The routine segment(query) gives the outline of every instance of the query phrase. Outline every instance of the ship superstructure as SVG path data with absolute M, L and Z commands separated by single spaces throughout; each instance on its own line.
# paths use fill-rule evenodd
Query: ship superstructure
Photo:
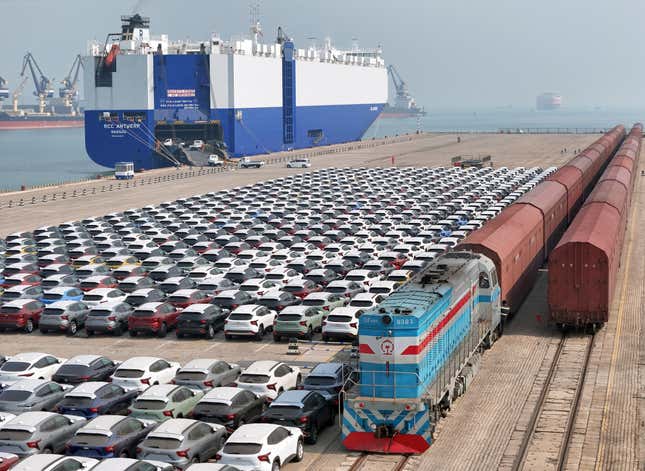
M 86 149 L 91 158 L 101 165 L 112 167 L 116 161 L 133 161 L 136 168 L 153 168 L 177 164 L 181 157 L 176 148 L 201 140 L 207 148 L 226 148 L 229 155 L 234 157 L 358 140 L 378 116 L 387 100 L 387 72 L 380 50 L 338 50 L 327 39 L 321 47 L 296 48 L 295 43 L 280 28 L 275 42 L 268 44 L 260 43 L 261 27 L 257 21 L 252 24 L 250 38 L 226 41 L 215 34 L 205 41 L 171 41 L 166 34 L 154 38 L 150 33 L 150 20 L 139 15 L 123 16 L 121 32 L 109 35 L 105 43 L 91 42 L 84 63 Z

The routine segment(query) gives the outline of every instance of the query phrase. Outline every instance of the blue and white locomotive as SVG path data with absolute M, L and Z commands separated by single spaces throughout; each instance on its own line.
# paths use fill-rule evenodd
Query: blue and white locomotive
M 446 413 L 454 399 L 463 394 L 475 373 L 480 353 L 491 345 L 501 333 L 500 289 L 494 263 L 485 256 L 469 252 L 451 252 L 436 259 L 378 306 L 366 312 L 359 320 L 359 383 L 346 388 L 342 426 L 343 446 L 351 450 L 406 454 L 423 452 L 431 445 L 437 421 Z

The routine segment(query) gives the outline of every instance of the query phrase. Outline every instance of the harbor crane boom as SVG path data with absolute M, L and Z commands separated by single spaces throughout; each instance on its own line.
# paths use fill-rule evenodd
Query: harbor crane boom
M 39 113 L 45 113 L 46 99 L 53 97 L 54 93 L 53 89 L 51 87 L 51 80 L 45 76 L 32 54 L 28 51 L 23 60 L 23 64 L 20 76 L 22 77 L 25 75 L 25 71 L 28 65 L 34 83 L 35 89 L 34 95 L 38 97 L 39 101 Z
M 59 96 L 64 99 L 64 103 L 66 107 L 74 107 L 75 101 L 78 97 L 78 91 L 77 87 L 80 70 L 84 67 L 80 53 L 75 58 L 67 76 L 60 83 L 64 86 L 59 89 Z
M 387 69 L 392 79 L 397 95 L 405 95 L 407 92 L 407 85 L 393 65 L 388 65 Z

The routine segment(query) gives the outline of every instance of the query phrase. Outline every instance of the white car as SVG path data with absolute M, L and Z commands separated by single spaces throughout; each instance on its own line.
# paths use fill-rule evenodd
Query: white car
M 278 282 L 282 284 L 282 285 L 286 285 L 296 280 L 302 279 L 303 275 L 294 269 L 280 266 L 269 270 L 265 277 L 266 279 Z
M 240 427 L 230 436 L 217 456 L 218 463 L 232 466 L 240 470 L 278 471 L 281 467 L 290 462 L 300 462 L 304 457 L 303 433 L 298 427 L 287 427 L 279 425 L 260 423 L 262 424 L 247 424 Z
M 300 369 L 294 366 L 290 366 L 284 363 L 270 360 L 263 360 L 261 361 L 256 361 L 243 370 L 236 382 L 238 387 L 249 390 L 260 396 L 265 396 L 271 400 L 276 398 L 283 391 L 296 388 L 300 384 L 301 378 Z
M 267 330 L 272 328 L 276 316 L 276 312 L 269 309 L 265 306 L 254 304 L 247 304 L 238 307 L 230 313 L 225 322 L 224 329 L 225 338 L 230 340 L 234 336 L 253 336 L 258 339 L 262 338 Z
M 347 306 L 368 309 L 376 306 L 386 298 L 386 295 L 374 293 L 370 291 L 371 292 L 365 293 L 360 293 L 353 297 Z
M 344 279 L 346 280 L 359 282 L 363 284 L 368 290 L 372 283 L 380 279 L 380 273 L 373 271 L 364 270 L 360 269 L 355 269 L 348 272 Z
M 57 454 L 36 454 L 26 458 L 11 468 L 12 471 L 55 471 L 78 470 L 89 470 L 100 461 L 91 458 L 74 456 L 65 456 Z
M 82 301 L 90 308 L 106 302 L 124 302 L 127 296 L 127 294 L 116 288 L 94 288 L 83 295 Z
M 25 353 L 20 353 L 12 357 L 0 367 L 0 383 L 7 384 L 12 384 L 18 381 L 26 378 L 51 380 L 52 376 L 66 359 L 53 356 L 45 353 L 35 352 L 27 352 Z
M 91 471 L 144 471 L 174 471 L 176 468 L 171 464 L 158 461 L 146 460 L 139 460 L 131 458 L 110 458 L 101 460 L 97 465 L 91 468 Z M 152 465 L 152 467 L 146 467 L 145 464 Z
M 239 286 L 239 290 L 244 291 L 251 296 L 254 300 L 268 293 L 278 291 L 282 288 L 282 284 L 278 281 L 259 278 L 254 278 L 246 281 Z
M 120 364 L 111 377 L 111 382 L 128 390 L 137 390 L 142 391 L 155 384 L 165 384 L 172 381 L 180 367 L 180 364 L 176 362 L 170 362 L 164 359 L 156 357 L 133 357 Z
M 358 335 L 358 325 L 360 316 L 365 312 L 365 308 L 345 306 L 336 308 L 329 314 L 322 324 L 322 341 L 334 340 L 354 340 Z
M 373 283 L 369 289 L 369 293 L 380 294 L 385 296 L 389 295 L 397 289 L 402 283 L 396 281 L 386 280 L 378 281 Z
M 299 158 L 292 160 L 287 163 L 287 168 L 310 168 L 311 166 L 311 162 L 306 158 Z

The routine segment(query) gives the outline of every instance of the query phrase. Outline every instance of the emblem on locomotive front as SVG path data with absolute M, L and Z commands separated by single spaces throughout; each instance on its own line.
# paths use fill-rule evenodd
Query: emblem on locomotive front
M 394 350 L 394 343 L 390 340 L 388 339 L 384 339 L 380 344 L 380 349 L 383 354 L 383 355 L 390 356 L 393 354 Z

